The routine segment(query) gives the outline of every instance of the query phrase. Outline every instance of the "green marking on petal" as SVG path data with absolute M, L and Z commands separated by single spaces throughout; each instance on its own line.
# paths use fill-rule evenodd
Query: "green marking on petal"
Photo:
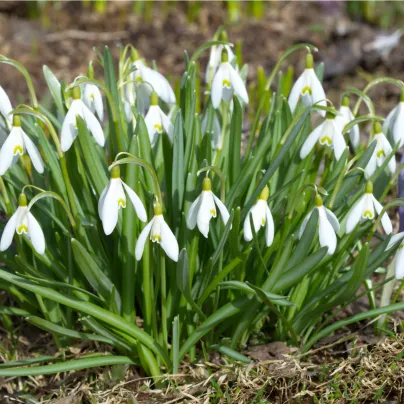
M 17 232 L 20 236 L 23 233 L 28 234 L 28 228 L 27 226 L 23 224 L 23 225 L 18 226 L 17 228 Z
M 23 149 L 20 145 L 16 145 L 14 148 L 13 153 L 14 156 L 20 154 L 18 155 L 23 155 Z
M 118 208 L 126 208 L 126 201 L 124 199 L 120 198 L 117 203 L 118 203 Z
M 161 236 L 157 234 L 153 234 L 155 235 L 152 235 L 152 242 L 155 242 L 160 243 L 161 241 Z
M 324 136 L 320 138 L 320 144 L 323 145 L 331 146 L 332 144 L 332 139 L 328 136 Z
M 153 125 L 155 126 L 154 127 L 158 133 L 161 133 L 162 131 L 162 125 L 161 125 L 157 123 Z
M 312 91 L 310 87 L 309 86 L 305 86 L 302 90 L 302 95 L 306 95 L 307 92 L 310 95 L 312 95 Z
M 369 210 L 367 210 L 363 213 L 363 217 L 368 219 L 372 219 L 374 218 L 374 214 Z
M 378 158 L 383 157 L 385 157 L 385 153 L 383 149 L 382 149 L 378 151 L 377 151 L 376 155 Z
M 231 87 L 231 84 L 229 80 L 225 79 L 224 79 L 222 83 L 223 86 L 229 88 Z

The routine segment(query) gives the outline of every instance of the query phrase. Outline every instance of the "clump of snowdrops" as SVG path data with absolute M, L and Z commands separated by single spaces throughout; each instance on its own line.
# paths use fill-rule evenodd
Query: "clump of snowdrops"
M 122 47 L 116 66 L 108 48 L 89 63 L 88 73 L 67 84 L 43 66 L 51 103 L 38 103 L 29 73 L 20 63 L 1 55 L 0 62 L 17 68 L 25 78 L 31 98 L 30 105 L 12 106 L 6 93 L 0 87 L 0 109 L 5 137 L 0 153 L 0 204 L 8 219 L 2 231 L 0 247 L 5 268 L 0 270 L 1 286 L 16 304 L 0 308 L 5 326 L 10 327 L 9 315 L 19 315 L 41 329 L 51 332 L 58 347 L 71 346 L 79 339 L 110 345 L 110 355 L 102 354 L 51 363 L 49 357 L 37 358 L 33 367 L 19 367 L 13 361 L 0 369 L 0 375 L 16 376 L 49 373 L 103 365 L 136 364 L 157 381 L 163 373 L 176 372 L 184 358 L 193 363 L 214 350 L 242 362 L 249 362 L 241 351 L 252 340 L 281 340 L 307 351 L 315 342 L 339 328 L 356 321 L 387 314 L 404 308 L 395 295 L 391 304 L 377 307 L 375 291 L 393 280 L 391 275 L 375 286 L 370 278 L 375 271 L 382 272 L 395 254 L 396 278 L 404 277 L 404 257 L 400 251 L 403 234 L 394 235 L 390 217 L 402 200 L 395 199 L 386 204 L 386 196 L 395 186 L 400 167 L 396 167 L 395 152 L 404 142 L 404 99 L 386 120 L 377 115 L 370 97 L 374 86 L 393 85 L 404 91 L 403 83 L 386 77 L 370 82 L 364 90 L 348 89 L 342 94 L 340 107 L 327 100 L 321 81 L 323 65 L 315 66 L 312 44 L 295 45 L 284 53 L 268 78 L 260 69 L 257 83 L 246 86 L 247 66 L 241 66 L 224 32 L 218 32 L 213 41 L 201 46 L 190 58 L 185 51 L 185 71 L 176 89 L 130 45 Z M 357 291 L 363 284 L 372 309 L 335 322 L 335 315 L 362 295 Z M 280 70 L 289 56 L 297 51 L 305 58 L 305 69 L 292 84 L 293 70 L 284 75 Z M 211 53 L 201 86 L 199 57 L 207 51 Z

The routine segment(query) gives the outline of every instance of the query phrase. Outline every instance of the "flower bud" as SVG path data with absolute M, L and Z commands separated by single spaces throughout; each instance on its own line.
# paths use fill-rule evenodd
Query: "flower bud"
M 379 134 L 382 133 L 382 127 L 380 123 L 378 122 L 374 122 L 373 127 L 374 132 L 375 134 Z
M 72 92 L 72 96 L 73 100 L 77 100 L 81 98 L 81 92 L 80 87 L 76 86 L 78 87 L 73 87 Z
M 370 194 L 374 193 L 373 192 L 373 185 L 371 181 L 369 180 L 366 185 L 365 192 L 365 193 Z
M 21 125 L 21 120 L 20 116 L 16 115 L 13 115 L 13 126 L 16 127 L 20 127 Z
M 111 178 L 115 179 L 120 178 L 120 169 L 119 165 L 114 166 L 111 170 Z
M 211 181 L 209 177 L 205 177 L 203 181 L 202 188 L 203 191 L 211 191 Z
M 313 59 L 313 55 L 310 53 L 309 52 L 306 56 L 306 58 L 305 65 L 306 69 L 312 69 L 314 65 Z
M 25 194 L 23 193 L 22 192 L 19 196 L 19 206 L 24 207 L 28 206 L 27 205 L 27 198 Z

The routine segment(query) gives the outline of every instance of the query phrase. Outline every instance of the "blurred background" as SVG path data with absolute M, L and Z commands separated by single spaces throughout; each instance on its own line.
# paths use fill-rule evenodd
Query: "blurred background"
M 132 43 L 150 64 L 154 59 L 160 71 L 169 77 L 173 84 L 179 80 L 184 67 L 184 49 L 190 54 L 200 45 L 211 38 L 219 26 L 223 24 L 243 61 L 249 64 L 248 77 L 250 83 L 269 73 L 283 51 L 297 42 L 310 42 L 320 48 L 315 60 L 325 62 L 324 79 L 328 97 L 339 104 L 339 90 L 354 85 L 361 88 L 374 77 L 387 75 L 404 80 L 404 48 L 400 28 L 404 28 L 404 1 L 313 1 L 309 2 L 285 1 L 214 1 L 163 2 L 153 1 L 116 1 L 112 0 L 94 1 L 83 0 L 79 1 L 0 1 L 0 53 L 24 63 L 32 75 L 39 97 L 45 90 L 42 68 L 43 63 L 48 65 L 58 78 L 70 83 L 79 73 L 86 74 L 88 60 L 96 55 L 92 48 L 107 45 L 118 55 L 120 44 Z M 0 85 L 4 87 L 14 102 L 24 100 L 26 96 L 25 83 L 15 69 L 2 65 L 0 72 Z M 397 101 L 398 93 L 394 87 L 377 87 L 377 94 L 372 94 L 380 113 L 386 113 Z M 290 60 L 295 69 L 294 78 L 302 71 L 305 55 L 299 54 Z M 207 51 L 202 59 L 201 78 L 208 56 Z

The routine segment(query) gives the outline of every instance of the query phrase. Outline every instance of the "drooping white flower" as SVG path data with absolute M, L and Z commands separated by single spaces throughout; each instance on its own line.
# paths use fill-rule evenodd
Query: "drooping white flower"
M 151 145 L 153 146 L 157 143 L 158 137 L 164 130 L 168 135 L 172 143 L 173 140 L 173 132 L 174 128 L 170 120 L 166 114 L 162 111 L 158 104 L 158 95 L 154 91 L 151 96 L 151 105 L 147 114 L 145 118 L 145 123 L 147 127 L 150 139 Z
M 111 178 L 109 183 L 101 193 L 98 205 L 98 210 L 99 216 L 102 222 L 104 231 L 106 235 L 110 235 L 118 223 L 119 208 L 126 208 L 126 199 L 125 190 L 130 199 L 138 217 L 142 222 L 146 222 L 147 218 L 146 212 L 142 202 L 138 196 L 120 177 L 120 170 L 119 166 L 114 166 L 111 171 Z
M 178 243 L 173 233 L 165 221 L 162 212 L 161 204 L 157 202 L 154 207 L 154 216 L 150 222 L 146 225 L 139 236 L 136 244 L 135 253 L 136 260 L 141 260 L 147 238 L 150 237 L 150 241 L 160 244 L 163 249 L 169 258 L 176 262 L 178 261 L 179 251 Z
M 311 151 L 317 142 L 321 144 L 329 147 L 333 147 L 336 160 L 339 160 L 346 148 L 345 140 L 341 132 L 341 129 L 334 118 L 334 115 L 330 113 L 327 113 L 326 119 L 316 128 L 311 132 L 303 144 L 301 149 L 300 154 L 301 159 L 304 159 Z
M 91 83 L 87 83 L 82 87 L 84 87 L 83 96 L 83 102 L 93 114 L 97 114 L 100 121 L 102 121 L 104 116 L 103 104 L 102 95 L 98 87 Z
M 221 55 L 221 62 L 216 72 L 212 83 L 211 94 L 212 104 L 215 109 L 219 107 L 222 99 L 227 102 L 233 97 L 233 93 L 239 97 L 245 104 L 248 104 L 249 100 L 247 91 L 244 83 L 239 74 L 229 62 L 227 50 L 224 48 Z
M 347 124 L 355 119 L 355 117 L 352 112 L 349 105 L 350 101 L 348 96 L 344 96 L 342 103 L 339 110 L 340 114 L 335 117 L 337 124 L 340 125 L 341 131 L 342 132 L 344 128 Z M 349 132 L 350 141 L 354 149 L 358 147 L 360 143 L 360 133 L 358 125 L 354 125 Z
M 318 218 L 319 240 L 321 247 L 328 247 L 328 254 L 332 255 L 335 251 L 337 243 L 337 238 L 336 233 L 339 231 L 340 227 L 339 221 L 333 212 L 323 206 L 323 202 L 321 197 L 318 193 L 315 198 L 315 208 L 305 217 L 299 230 L 299 238 L 301 238 L 309 220 L 314 210 L 317 209 L 319 215 Z
M 12 116 L 10 113 L 12 110 L 12 106 L 10 100 L 8 96 L 2 87 L 0 85 L 0 113 L 11 125 L 12 120 Z
M 136 86 L 136 93 L 137 101 L 140 102 L 146 103 L 145 108 L 146 110 L 148 107 L 148 102 L 147 98 L 150 96 L 152 91 L 155 91 L 159 97 L 165 102 L 169 104 L 175 104 L 176 98 L 173 90 L 167 79 L 162 74 L 155 70 L 148 67 L 142 59 L 140 59 L 136 51 L 132 51 L 133 66 L 136 70 L 131 73 L 131 79 L 137 82 L 139 86 Z
M 7 170 L 18 160 L 18 155 L 28 154 L 36 170 L 40 173 L 44 173 L 44 163 L 38 149 L 21 127 L 21 118 L 17 115 L 13 115 L 13 126 L 0 151 L 0 175 L 4 175 Z
M 399 104 L 389 113 L 386 119 L 383 124 L 383 132 L 392 140 L 394 145 L 398 143 L 401 148 L 404 144 L 404 92 L 403 90 Z
M 243 229 L 244 239 L 247 241 L 251 241 L 253 238 L 252 228 L 251 227 L 250 216 L 252 216 L 254 227 L 256 234 L 260 229 L 261 227 L 265 227 L 265 239 L 267 247 L 271 246 L 273 242 L 274 236 L 274 223 L 272 215 L 268 205 L 267 201 L 269 197 L 269 188 L 266 186 L 261 193 L 258 200 L 252 207 L 249 211 L 245 220 Z
M 206 176 L 203 181 L 202 192 L 192 204 L 187 215 L 187 225 L 189 229 L 193 230 L 197 224 L 199 230 L 206 238 L 208 237 L 210 221 L 212 217 L 216 218 L 217 214 L 216 206 L 219 210 L 224 224 L 226 225 L 230 216 L 227 209 L 221 200 L 215 196 L 211 190 L 211 180 Z
M 5 227 L 0 242 L 0 251 L 4 251 L 10 247 L 14 234 L 17 233 L 18 235 L 25 234 L 32 244 L 35 250 L 40 254 L 44 254 L 45 250 L 45 240 L 43 232 L 38 222 L 28 209 L 26 196 L 22 193 L 19 197 L 19 206 L 16 211 L 11 217 Z
M 292 88 L 288 101 L 292 113 L 294 112 L 300 98 L 301 98 L 304 104 L 308 106 L 315 104 L 322 106 L 326 106 L 326 96 L 323 88 L 313 68 L 313 56 L 309 53 L 306 57 L 306 67 L 304 71 L 297 80 Z M 319 113 L 323 116 L 325 116 L 325 111 L 319 110 Z
M 353 206 L 349 212 L 347 217 L 346 224 L 346 233 L 350 233 L 354 230 L 358 223 L 367 220 L 373 220 L 375 217 L 375 211 L 379 215 L 383 208 L 382 206 L 373 195 L 373 187 L 372 182 L 368 181 L 366 186 L 365 193 Z M 393 230 L 391 221 L 387 213 L 384 213 L 382 217 L 381 222 L 383 228 L 386 234 L 390 234 Z
M 376 168 L 381 166 L 384 162 L 387 157 L 389 157 L 393 150 L 389 142 L 382 131 L 382 126 L 378 122 L 374 124 L 374 130 L 375 134 L 373 139 L 369 146 L 375 142 L 376 142 L 376 147 L 365 169 L 365 177 L 369 178 L 373 175 L 376 170 Z M 391 174 L 395 173 L 396 167 L 396 161 L 395 156 L 392 156 L 387 164 Z
M 399 280 L 404 278 L 404 245 L 403 241 L 404 237 L 404 232 L 400 232 L 400 233 L 393 235 L 390 240 L 386 249 L 387 250 L 391 249 L 393 247 L 398 243 L 400 243 L 400 244 L 396 253 L 394 265 L 395 265 L 395 277 L 398 281 Z
M 228 61 L 231 63 L 235 57 L 234 53 L 229 45 L 213 45 L 210 50 L 210 56 L 206 71 L 205 77 L 206 83 L 210 83 L 212 80 L 221 61 L 221 57 L 223 49 L 226 49 L 228 54 Z
M 64 153 L 69 150 L 78 134 L 77 120 L 77 116 L 80 116 L 84 121 L 88 129 L 92 134 L 99 145 L 103 147 L 105 143 L 104 134 L 100 123 L 95 116 L 81 99 L 81 92 L 79 87 L 74 87 L 72 91 L 73 100 L 63 122 L 61 132 L 61 148 Z

